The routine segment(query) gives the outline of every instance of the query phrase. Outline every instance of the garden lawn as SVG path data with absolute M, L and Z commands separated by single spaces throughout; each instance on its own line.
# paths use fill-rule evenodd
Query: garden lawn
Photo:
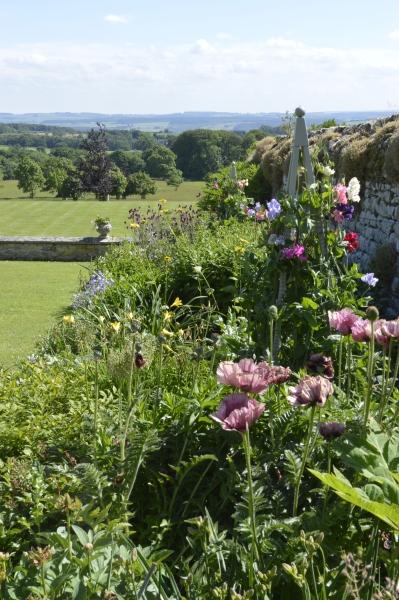
M 124 221 L 128 220 L 130 208 L 141 206 L 146 211 L 148 206 L 156 210 L 158 200 L 166 198 L 167 202 L 162 208 L 174 209 L 180 204 L 194 204 L 197 200 L 196 196 L 203 186 L 203 182 L 185 182 L 176 190 L 167 185 L 164 181 L 156 182 L 158 190 L 156 194 L 148 197 L 144 201 L 137 196 L 132 196 L 124 200 L 118 200 L 111 198 L 110 202 L 99 202 L 90 194 L 87 198 L 76 201 L 57 199 L 48 194 L 38 194 L 36 199 L 32 200 L 17 189 L 17 181 L 3 181 L 0 190 L 0 236 L 87 236 L 98 235 L 93 229 L 91 222 L 98 215 L 110 217 L 113 226 L 112 235 L 117 236 L 124 236 L 127 231 Z
M 35 343 L 41 334 L 45 333 L 56 318 L 66 310 L 76 289 L 80 272 L 85 276 L 86 270 L 83 263 L 63 263 L 0 261 L 1 300 L 0 323 L 0 365 L 10 366 L 15 363 L 18 357 L 25 357 L 34 352 Z

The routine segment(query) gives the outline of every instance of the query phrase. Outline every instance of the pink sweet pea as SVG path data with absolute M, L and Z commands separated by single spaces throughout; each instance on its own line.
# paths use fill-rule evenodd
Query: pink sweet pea
M 262 404 L 242 393 L 234 393 L 224 398 L 216 412 L 210 415 L 215 421 L 221 424 L 222 428 L 228 431 L 236 431 L 242 434 L 252 426 L 258 419 L 266 407 Z
M 352 327 L 352 337 L 354 341 L 359 342 L 369 342 L 371 339 L 371 322 L 368 320 L 364 320 L 359 318 Z
M 347 204 L 347 187 L 340 183 L 333 188 L 334 197 L 334 201 L 343 204 Z
M 287 396 L 287 400 L 291 406 L 296 407 L 310 405 L 316 403 L 318 407 L 323 407 L 327 399 L 333 392 L 333 388 L 331 382 L 325 378 L 320 376 L 313 377 L 305 375 L 296 387 L 289 387 L 289 396 Z
M 244 187 L 244 183 L 241 181 L 239 180 L 236 182 L 238 187 L 240 188 L 238 189 L 243 189 Z
M 338 210 L 334 210 L 332 214 L 332 216 L 336 222 L 342 222 L 344 221 L 344 217 L 342 212 Z
M 351 333 L 352 327 L 359 318 L 349 309 L 344 308 L 343 310 L 328 313 L 330 327 L 336 330 L 343 335 L 347 335 Z

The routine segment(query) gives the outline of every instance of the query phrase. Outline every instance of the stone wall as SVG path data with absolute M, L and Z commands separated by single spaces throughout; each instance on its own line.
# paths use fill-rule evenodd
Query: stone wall
M 107 250 L 114 244 L 120 245 L 125 239 L 121 237 L 109 237 L 105 238 L 97 237 L 31 237 L 10 236 L 6 237 L 0 237 L 0 260 L 36 261 L 89 262 L 99 256 L 104 255 Z

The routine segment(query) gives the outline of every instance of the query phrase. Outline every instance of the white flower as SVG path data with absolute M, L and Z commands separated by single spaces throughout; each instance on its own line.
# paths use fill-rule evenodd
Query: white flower
M 323 171 L 325 176 L 332 176 L 335 172 L 335 170 L 330 168 L 329 166 L 325 166 Z
M 314 183 L 309 186 L 309 189 L 317 189 L 318 185 L 317 182 Z
M 355 177 L 350 180 L 348 185 L 347 188 L 347 192 L 349 201 L 354 202 L 360 202 L 360 198 L 359 194 L 360 190 L 360 185 L 359 180 Z
M 193 270 L 194 270 L 194 272 L 198 273 L 198 274 L 202 272 L 202 267 L 200 266 L 195 266 Z

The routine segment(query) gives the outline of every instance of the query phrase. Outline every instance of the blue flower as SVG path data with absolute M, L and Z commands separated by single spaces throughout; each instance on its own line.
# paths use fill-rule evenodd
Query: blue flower
M 361 277 L 361 280 L 371 286 L 374 287 L 378 281 L 378 279 L 374 277 L 374 273 L 368 273 Z
M 268 204 L 268 218 L 270 219 L 274 219 L 280 215 L 281 211 L 281 206 L 279 202 L 275 199 L 272 199 Z
M 247 213 L 249 217 L 250 216 L 252 216 L 256 213 L 255 212 L 253 209 L 249 209 Z
M 255 205 L 255 209 L 258 210 L 260 210 L 261 206 L 260 202 L 257 202 Z

